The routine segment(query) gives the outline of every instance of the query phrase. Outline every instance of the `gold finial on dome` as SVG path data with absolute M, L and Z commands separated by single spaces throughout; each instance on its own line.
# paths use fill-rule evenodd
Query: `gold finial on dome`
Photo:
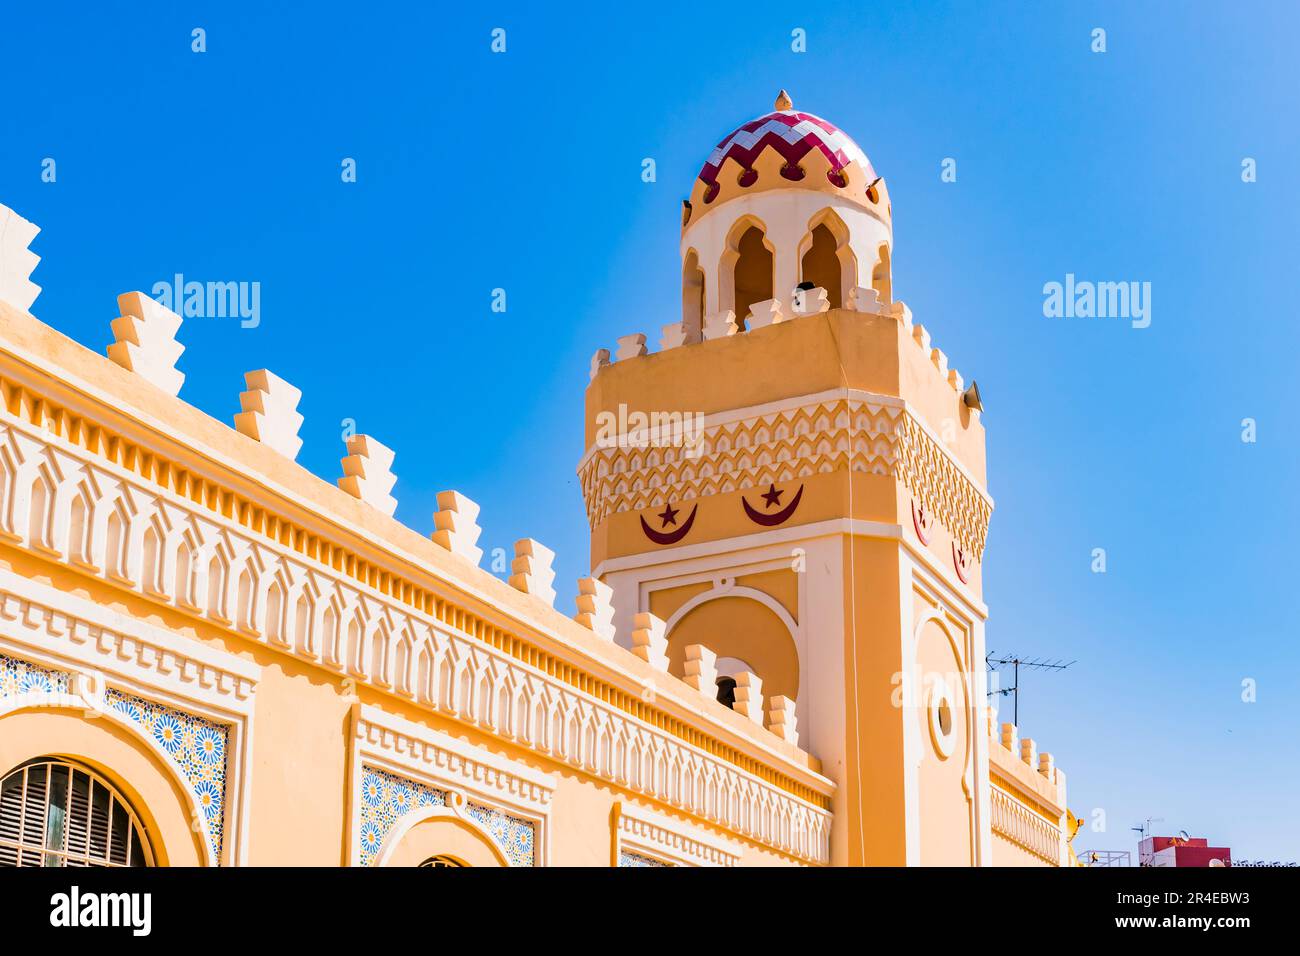
M 792 101 L 786 90 L 781 89 L 776 98 L 774 106 L 775 110 L 779 111 L 790 110 L 793 106 Z

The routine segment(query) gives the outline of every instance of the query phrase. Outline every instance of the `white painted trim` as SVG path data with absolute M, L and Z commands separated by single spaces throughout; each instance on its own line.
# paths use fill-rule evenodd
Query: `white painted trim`
M 764 547 L 785 545 L 835 535 L 886 539 L 899 542 L 911 558 L 944 584 L 944 590 L 952 602 L 959 603 L 981 619 L 988 618 L 987 606 L 941 564 L 937 557 L 925 550 L 918 550 L 904 533 L 901 525 L 861 519 L 838 518 L 695 544 L 676 546 L 602 561 L 593 571 L 593 576 L 603 578 L 608 575 L 642 569 L 667 569 L 672 565 L 697 559 L 709 560 L 713 567 L 727 567 L 725 555 Z
M 670 638 L 673 629 L 684 616 L 701 605 L 717 599 L 728 597 L 742 598 L 755 601 L 770 610 L 778 617 L 793 641 L 799 634 L 799 625 L 781 603 L 764 592 L 753 588 L 727 583 L 727 581 L 717 581 L 712 588 L 691 598 L 675 611 L 665 623 L 665 632 Z
M 206 866 L 217 866 L 218 862 L 212 848 L 211 833 L 207 820 L 188 782 L 169 754 L 136 724 L 105 704 L 102 698 L 104 687 L 103 675 L 78 672 L 74 674 L 75 693 L 26 692 L 0 699 L 0 721 L 9 714 L 24 710 L 41 708 L 83 711 L 86 718 L 106 720 L 128 733 L 151 753 L 169 773 L 175 786 L 182 793 L 191 828 L 197 826 L 202 858 Z
M 626 801 L 617 801 L 614 808 L 615 815 L 613 856 L 616 865 L 621 852 L 625 850 L 644 855 L 678 866 L 734 866 L 740 861 L 741 851 L 730 843 L 698 828 Z
M 345 670 L 320 659 L 321 619 L 331 598 L 343 609 L 343 621 L 356 612 L 365 620 L 365 640 L 383 642 L 387 673 L 353 675 L 380 691 L 478 728 L 633 793 L 643 793 L 764 844 L 781 832 L 793 833 L 794 844 L 772 848 L 815 861 L 827 853 L 830 813 L 741 766 L 517 658 L 511 654 L 234 522 L 0 410 L 0 441 L 13 443 L 22 479 L 9 498 L 21 505 L 21 521 L 13 518 L 16 544 L 84 574 L 328 671 Z M 636 698 L 645 691 L 647 666 L 629 656 L 625 662 L 576 649 L 566 633 L 580 626 L 552 610 L 538 607 L 538 616 L 524 621 L 494 610 L 500 602 L 485 594 L 476 612 Z M 656 706 L 666 715 L 699 728 L 707 736 L 827 796 L 834 790 L 832 782 L 782 751 L 789 748 L 761 728 L 739 730 L 703 716 L 689 687 L 661 687 Z M 71 560 L 69 542 L 56 540 L 54 551 L 25 540 L 32 470 L 47 464 L 51 454 L 62 464 L 46 524 L 66 530 L 71 491 L 85 480 L 93 497 L 90 548 L 96 566 L 86 567 Z M 288 590 L 280 609 L 293 608 L 300 593 L 315 597 L 315 650 L 269 638 L 267 598 L 273 580 Z M 93 520 L 108 513 L 119 496 L 130 506 L 124 531 L 127 581 L 105 572 L 105 535 Z M 182 538 L 198 537 L 201 549 L 192 566 L 194 607 L 172 592 L 175 556 Z M 216 549 L 231 560 L 221 583 L 225 603 L 214 612 L 201 597 L 210 582 L 207 563 Z M 148 587 L 141 579 L 146 528 L 164 523 L 159 570 Z M 242 568 L 251 576 L 251 596 L 245 619 L 234 623 L 236 582 Z M 431 654 L 433 676 L 449 666 L 457 679 L 417 686 L 419 655 Z M 412 642 L 404 681 L 393 681 L 391 670 L 399 640 Z M 449 583 L 423 571 L 435 593 L 447 598 Z M 486 702 L 509 704 L 510 726 L 497 726 L 499 711 Z M 571 722 L 596 735 L 597 746 L 588 748 L 586 735 L 567 732 Z M 468 586 L 453 599 L 462 606 L 475 607 Z M 702 800 L 698 788 L 673 782 L 707 780 Z M 521 713 L 545 712 L 545 720 L 518 720 Z M 800 821 L 792 831 L 782 826 L 788 817 Z
M 464 799 L 454 791 L 448 791 L 449 805 L 442 807 L 421 807 L 411 810 L 396 822 L 385 838 L 371 865 L 375 867 L 385 867 L 396 848 L 411 829 L 424 822 L 447 820 L 467 826 L 486 842 L 504 868 L 513 866 L 505 849 L 495 837 L 477 821 L 463 811 Z
M 705 431 L 729 424 L 754 421 L 761 418 L 821 405 L 848 401 L 897 408 L 913 420 L 918 427 L 936 446 L 942 450 L 957 470 L 986 501 L 992 509 L 995 503 L 983 484 L 975 479 L 968 469 L 948 448 L 948 444 L 941 439 L 918 412 L 914 405 L 899 397 L 860 389 L 839 387 L 805 395 L 791 397 L 760 404 L 704 414 L 703 425 Z M 586 449 L 576 469 L 579 473 L 598 453 L 612 449 L 593 444 Z M 651 432 L 648 428 L 630 433 L 628 437 Z M 621 446 L 612 450 L 625 451 L 626 447 Z
M 232 654 L 177 635 L 149 623 L 0 568 L 0 649 L 54 669 L 90 676 L 102 690 L 104 676 L 118 688 L 228 726 L 226 789 L 224 795 L 223 865 L 245 865 L 248 858 L 252 739 L 255 692 L 262 668 Z
M 356 800 L 364 765 L 377 765 L 452 794 L 472 797 L 475 801 L 491 805 L 535 823 L 535 866 L 545 866 L 549 860 L 550 810 L 557 777 L 371 706 L 355 703 L 352 712 L 352 755 L 348 789 L 350 866 L 360 862 L 360 807 Z

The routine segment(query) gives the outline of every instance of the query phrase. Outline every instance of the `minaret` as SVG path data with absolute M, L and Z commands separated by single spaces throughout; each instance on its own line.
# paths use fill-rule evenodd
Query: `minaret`
M 738 127 L 710 153 L 682 209 L 682 319 L 663 327 L 659 351 L 648 352 L 645 335 L 625 335 L 614 354 L 597 352 L 586 398 L 586 451 L 579 470 L 592 530 L 592 572 L 612 588 L 618 634 L 625 641 L 636 613 L 651 613 L 666 623 L 670 670 L 680 676 L 703 647 L 716 654 L 721 694 L 754 715 L 756 694 L 778 726 L 816 757 L 836 784 L 833 858 L 839 864 L 978 864 L 989 862 L 987 736 L 981 559 L 992 502 L 985 489 L 985 445 L 978 397 L 892 293 L 892 214 L 887 189 L 856 142 L 829 122 L 795 108 L 783 90 L 772 112 Z M 782 698 L 794 701 L 793 731 Z

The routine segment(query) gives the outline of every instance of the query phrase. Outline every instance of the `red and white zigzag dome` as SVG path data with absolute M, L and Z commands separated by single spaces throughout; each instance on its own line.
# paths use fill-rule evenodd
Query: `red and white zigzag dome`
M 878 177 L 864 151 L 847 133 L 813 113 L 795 110 L 788 94 L 783 89 L 776 99 L 774 111 L 743 124 L 721 140 L 707 158 L 694 183 L 690 199 L 683 205 L 683 228 L 729 200 L 771 189 L 806 189 L 845 197 L 869 210 L 875 216 L 888 223 L 891 214 L 882 178 Z

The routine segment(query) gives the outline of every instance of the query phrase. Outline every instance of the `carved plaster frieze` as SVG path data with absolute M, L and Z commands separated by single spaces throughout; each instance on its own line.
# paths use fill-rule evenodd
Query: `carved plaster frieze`
M 614 515 L 679 501 L 752 489 L 842 470 L 893 476 L 928 506 L 964 547 L 981 557 L 993 503 L 903 403 L 862 398 L 822 398 L 734 420 L 707 422 L 694 442 L 641 447 L 635 439 L 590 450 L 578 472 L 592 528 Z

